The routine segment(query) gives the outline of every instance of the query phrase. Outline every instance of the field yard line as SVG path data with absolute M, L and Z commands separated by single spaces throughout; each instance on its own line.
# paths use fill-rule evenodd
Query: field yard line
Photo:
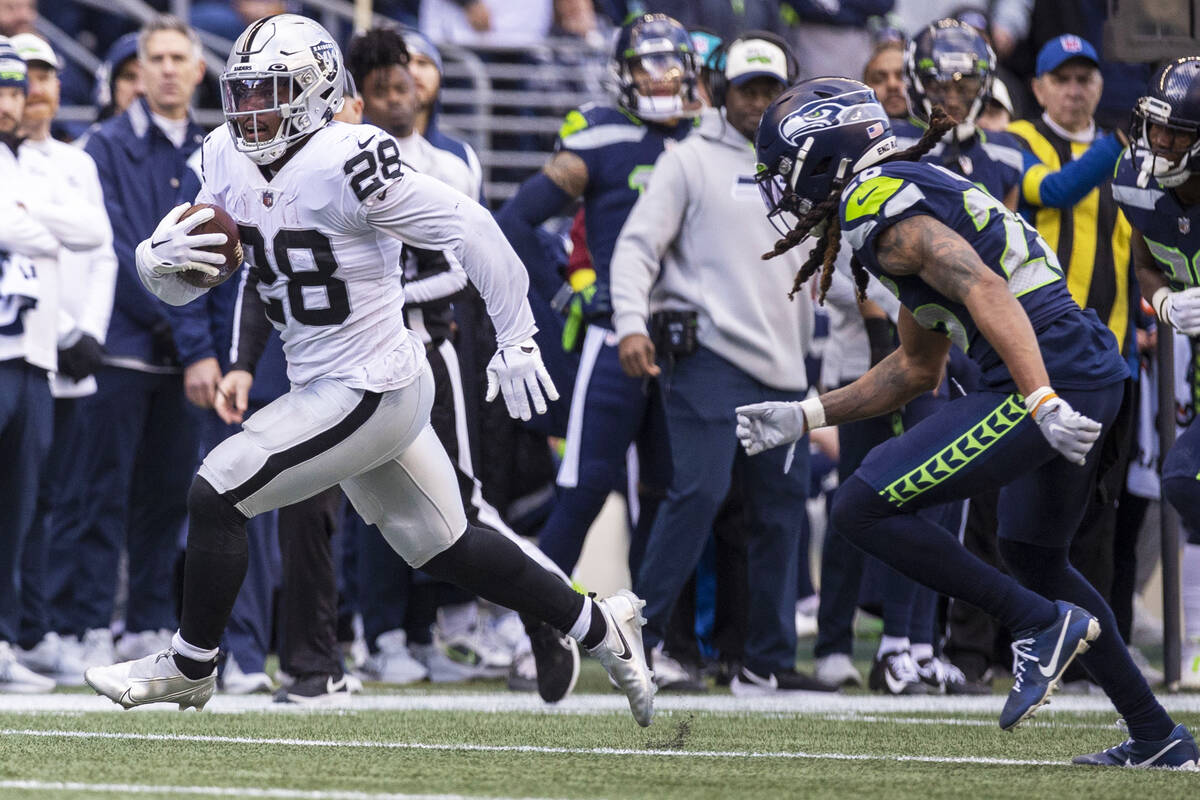
M 593 714 L 628 714 L 627 700 L 620 694 L 576 694 L 555 705 L 546 705 L 534 694 L 499 691 L 483 692 L 409 692 L 356 694 L 334 708 L 316 709 L 292 704 L 274 703 L 269 695 L 245 696 L 216 695 L 208 704 L 204 713 L 231 714 L 254 712 L 281 714 L 342 713 L 364 711 L 431 711 L 586 715 Z M 962 713 L 995 715 L 1000 711 L 1006 698 L 999 694 L 980 697 L 931 696 L 927 697 L 888 697 L 876 695 L 838 695 L 798 692 L 786 696 L 743 699 L 726 694 L 657 696 L 654 703 L 658 711 L 695 712 L 742 715 L 766 714 L 774 717 L 815 714 L 932 714 L 940 716 Z M 89 712 L 118 712 L 119 707 L 106 698 L 88 693 L 58 693 L 23 695 L 0 693 L 0 713 Z M 1057 712 L 1109 712 L 1115 721 L 1118 715 L 1106 697 L 1081 695 L 1055 695 L 1053 706 L 1038 719 L 1053 718 Z M 1200 712 L 1200 694 L 1177 694 L 1159 696 L 1169 713 Z M 134 713 L 176 713 L 175 705 L 158 704 L 134 709 Z
M 196 786 L 117 784 L 70 782 L 51 782 L 28 780 L 0 780 L 0 789 L 8 789 L 34 791 L 67 791 L 101 793 L 206 796 L 248 798 L 278 798 L 282 800 L 504 800 L 500 798 L 459 795 L 455 794 L 420 794 L 376 793 L 340 790 L 298 790 L 279 788 Z
M 27 736 L 53 738 L 106 739 L 144 741 L 168 741 L 225 744 L 250 744 L 326 748 L 368 748 L 428 751 L 521 753 L 568 755 L 658 756 L 693 758 L 728 758 L 916 762 L 921 763 L 1026 766 L 1069 766 L 1068 762 L 964 756 L 955 757 L 878 754 L 814 753 L 798 751 L 696 751 L 665 749 L 598 748 L 577 748 L 522 745 L 445 744 L 414 742 L 354 741 L 287 739 L 177 734 L 150 734 L 26 729 L 0 729 L 0 736 Z

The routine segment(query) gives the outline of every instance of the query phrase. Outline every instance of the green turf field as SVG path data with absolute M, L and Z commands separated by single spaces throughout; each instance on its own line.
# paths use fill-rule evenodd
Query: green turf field
M 430 687 L 388 692 L 370 687 L 341 709 L 283 713 L 266 698 L 216 698 L 203 713 L 142 709 L 125 713 L 86 692 L 0 698 L 0 798 L 235 797 L 378 799 L 388 797 L 678 798 L 682 800 L 791 797 L 982 798 L 992 797 L 1195 798 L 1200 792 L 1200 774 L 1079 768 L 1066 765 L 1072 755 L 1113 745 L 1124 737 L 1100 697 L 1060 698 L 1031 725 L 1015 733 L 1002 733 L 994 722 L 1002 698 L 881 698 L 864 694 L 745 703 L 720 692 L 699 698 L 663 697 L 654 726 L 641 730 L 623 707 L 624 698 L 606 690 L 599 666 L 588 662 L 577 694 L 557 710 L 489 683 L 453 693 Z M 1200 698 L 1179 696 L 1166 699 L 1180 721 L 1200 729 Z

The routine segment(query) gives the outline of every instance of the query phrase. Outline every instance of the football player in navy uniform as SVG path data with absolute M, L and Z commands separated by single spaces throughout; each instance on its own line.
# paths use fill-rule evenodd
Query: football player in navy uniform
M 670 143 L 686 137 L 701 106 L 696 94 L 697 67 L 689 34 L 681 24 L 663 14 L 645 14 L 623 26 L 615 47 L 612 67 L 620 88 L 616 106 L 588 104 L 567 114 L 556 151 L 540 173 L 526 181 L 497 217 L 517 252 L 531 269 L 542 260 L 534 229 L 562 210 L 581 197 L 587 219 L 586 234 L 594 269 L 575 271 L 571 276 L 572 299 L 563 344 L 569 349 L 581 348 L 579 372 L 571 402 L 564 459 L 558 475 L 559 499 L 539 535 L 539 545 L 568 575 L 574 568 L 586 533 L 611 491 L 622 487 L 630 443 L 638 442 L 640 478 L 638 529 L 647 531 L 669 481 L 670 468 L 665 424 L 655 382 L 626 376 L 620 365 L 608 288 L 610 258 L 625 218 L 649 180 L 657 158 Z
M 653 686 L 642 648 L 640 600 L 627 591 L 596 601 L 576 592 L 498 533 L 468 524 L 451 463 L 429 422 L 435 384 L 419 337 L 405 326 L 401 244 L 439 251 L 460 263 L 487 303 L 500 347 L 487 368 L 489 401 L 502 393 L 510 415 L 528 419 L 557 394 L 531 337 L 536 329 L 526 298 L 526 271 L 485 209 L 469 197 L 402 164 L 396 140 L 379 128 L 333 121 L 343 102 L 345 71 L 339 46 L 323 27 L 300 15 L 282 14 L 257 20 L 236 41 L 220 83 L 226 123 L 202 144 L 200 202 L 222 207 L 238 224 L 240 246 L 250 266 L 243 302 L 239 338 L 265 315 L 281 335 L 291 390 L 256 413 L 207 455 L 190 489 L 188 538 L 180 627 L 169 648 L 141 659 L 87 670 L 84 678 L 95 690 L 126 707 L 157 702 L 202 707 L 212 695 L 219 641 L 247 568 L 246 520 L 338 484 L 358 511 L 414 567 L 555 627 L 581 642 L 606 665 L 641 725 L 651 724 Z M 218 274 L 227 256 L 200 248 L 228 244 L 225 233 L 192 233 L 216 213 L 206 208 L 181 221 L 186 205 L 179 205 L 137 249 L 138 274 L 145 287 L 169 305 L 185 305 L 209 291 L 185 280 L 180 273 Z M 252 354 L 246 353 L 220 381 L 215 408 L 225 422 L 241 422 L 253 383 Z
M 1132 226 L 1132 252 L 1143 297 L 1149 300 L 1158 318 L 1191 340 L 1190 378 L 1195 387 L 1200 363 L 1200 162 L 1194 162 L 1200 152 L 1200 57 L 1184 57 L 1167 64 L 1153 77 L 1146 95 L 1135 106 L 1130 148 L 1117 165 L 1112 194 Z M 1184 556 L 1185 586 L 1200 579 L 1200 435 L 1200 398 L 1193 395 L 1187 427 L 1167 454 L 1162 467 L 1162 493 L 1180 514 L 1189 539 Z M 1198 654 L 1194 638 L 1200 631 L 1200 597 L 1184 588 L 1189 638 L 1188 654 L 1193 658 Z M 1195 668 L 1185 659 L 1185 682 L 1194 682 Z
M 1013 633 L 1014 682 L 999 721 L 1004 730 L 1016 728 L 1048 700 L 1075 654 L 1125 718 L 1132 738 L 1113 750 L 1075 758 L 1076 763 L 1196 768 L 1200 754 L 1190 733 L 1167 714 L 1130 658 L 1106 602 L 1068 562 L 1068 547 L 1094 484 L 1099 454 L 1092 448 L 1118 412 L 1128 371 L 1114 338 L 1092 310 L 1081 310 L 1069 295 L 1055 253 L 1024 220 L 962 176 L 918 159 L 955 123 L 936 111 L 926 134 L 914 148 L 898 150 L 886 115 L 868 86 L 845 78 L 814 78 L 784 93 L 765 114 L 756 139 L 761 186 L 772 219 L 786 232 L 766 258 L 784 252 L 815 233 L 819 240 L 792 287 L 797 291 L 817 270 L 831 270 L 844 235 L 853 252 L 852 268 L 861 291 L 872 274 L 900 299 L 900 347 L 848 386 L 796 403 L 763 403 L 738 408 L 738 437 L 750 454 L 795 441 L 808 430 L 890 412 L 939 382 L 952 343 L 978 364 L 981 374 L 979 390 L 949 402 L 941 412 L 875 448 L 840 489 L 831 512 L 834 524 L 857 545 L 918 582 L 986 610 Z M 970 555 L 947 532 L 915 512 L 999 486 L 999 550 L 1019 582 Z

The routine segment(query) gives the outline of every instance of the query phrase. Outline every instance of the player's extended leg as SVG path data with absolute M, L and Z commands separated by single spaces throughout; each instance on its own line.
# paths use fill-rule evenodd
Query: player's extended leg
M 200 707 L 212 696 L 218 645 L 246 571 L 247 551 L 245 524 L 248 517 L 303 500 L 347 477 L 364 472 L 399 455 L 427 425 L 432 396 L 432 380 L 427 370 L 412 386 L 381 394 L 352 388 L 333 380 L 318 381 L 284 395 L 247 419 L 242 431 L 214 448 L 205 459 L 188 495 L 189 526 L 180 627 L 170 649 L 143 659 L 87 670 L 84 678 L 94 689 L 126 707 L 164 701 Z
M 1001 718 L 1001 726 L 1009 730 L 1019 724 L 1048 699 L 1067 665 L 1098 633 L 1098 625 L 1088 613 L 1068 603 L 1048 600 L 970 554 L 941 526 L 916 514 L 918 510 L 975 494 L 985 487 L 1002 485 L 1056 457 L 1015 394 L 981 391 L 949 402 L 941 412 L 873 450 L 852 478 L 840 488 L 834 502 L 833 520 L 839 531 L 859 547 L 922 584 L 985 610 L 1014 632 L 1014 639 L 1032 639 L 1015 663 L 1016 680 Z M 1044 656 L 1046 661 L 1033 668 L 1033 661 Z
M 342 482 L 343 489 L 365 521 L 378 527 L 390 544 L 407 562 L 438 579 L 451 582 L 483 598 L 545 622 L 577 640 L 599 659 L 626 694 L 637 722 L 650 725 L 654 688 L 642 648 L 640 600 L 628 591 L 595 602 L 571 589 L 560 577 L 536 563 L 516 544 L 497 532 L 468 525 L 449 459 L 431 428 L 426 428 L 402 455 L 378 467 Z
M 1108 695 L 1127 723 L 1131 741 L 1148 744 L 1162 742 L 1172 735 L 1177 726 L 1160 704 L 1127 650 L 1110 607 L 1099 592 L 1069 561 L 1070 539 L 1078 528 L 1094 488 L 1099 452 L 1094 450 L 1083 468 L 1057 457 L 1034 471 L 1022 476 L 1002 489 L 999 504 L 999 549 L 1007 566 L 1021 583 L 1046 597 L 1064 600 L 1082 607 L 1098 619 L 1102 631 L 1079 662 Z M 1113 401 L 1098 392 L 1067 392 L 1062 394 L 1079 412 L 1107 422 L 1106 406 Z M 1173 749 L 1187 752 L 1188 743 L 1180 739 Z M 1191 760 L 1195 758 L 1195 743 L 1190 743 Z M 1149 748 L 1147 756 L 1157 752 Z

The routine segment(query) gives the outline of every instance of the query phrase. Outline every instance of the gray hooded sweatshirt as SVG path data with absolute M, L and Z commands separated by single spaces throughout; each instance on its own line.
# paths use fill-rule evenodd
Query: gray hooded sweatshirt
M 767 219 L 755 180 L 756 160 L 752 144 L 725 120 L 721 111 L 707 108 L 696 132 L 668 149 L 657 160 L 651 181 L 633 208 L 619 236 L 611 263 L 611 293 L 617 337 L 646 332 L 650 313 L 665 309 L 698 311 L 698 342 L 772 389 L 801 392 L 807 388 L 804 358 L 812 339 L 813 309 L 807 287 L 790 302 L 786 295 L 811 246 L 803 245 L 766 262 L 759 258 L 780 238 Z

